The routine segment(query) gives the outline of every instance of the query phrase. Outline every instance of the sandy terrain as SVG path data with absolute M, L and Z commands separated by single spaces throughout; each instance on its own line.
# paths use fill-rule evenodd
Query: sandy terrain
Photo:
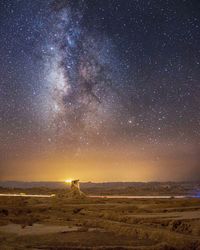
M 58 191 L 57 195 L 51 198 L 21 197 L 0 197 L 0 250 L 15 249 L 118 249 L 161 249 L 165 250 L 176 249 L 200 249 L 200 200 L 195 198 L 173 199 L 106 199 L 88 198 L 80 200 L 72 200 L 68 199 Z
M 61 233 L 77 231 L 79 228 L 80 227 L 70 226 L 72 227 L 66 226 L 54 226 L 56 225 L 50 226 L 52 225 L 35 224 L 31 226 L 23 226 L 16 224 L 6 224 L 8 225 L 0 226 L 0 232 L 11 233 L 19 235 L 37 235 L 55 233 Z

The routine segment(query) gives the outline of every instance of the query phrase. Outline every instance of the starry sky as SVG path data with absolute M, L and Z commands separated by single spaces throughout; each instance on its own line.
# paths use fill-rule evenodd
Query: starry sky
M 30 0 L 0 0 L 0 7 L 0 180 L 51 180 L 60 181 L 70 178 L 79 178 L 84 181 L 152 181 L 199 180 L 200 168 L 200 2 L 195 0 Z

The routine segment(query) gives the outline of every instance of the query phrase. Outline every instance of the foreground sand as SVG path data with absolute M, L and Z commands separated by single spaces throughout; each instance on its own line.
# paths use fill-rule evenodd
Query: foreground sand
M 192 198 L 188 199 L 168 199 L 164 200 L 160 199 L 95 199 L 69 200 L 63 195 L 50 198 L 16 197 L 0 197 L 0 250 L 9 249 L 156 249 L 200 249 L 200 200 Z

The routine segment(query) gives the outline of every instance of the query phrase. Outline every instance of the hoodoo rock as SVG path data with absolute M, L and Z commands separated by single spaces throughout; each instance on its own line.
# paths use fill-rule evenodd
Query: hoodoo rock
M 71 189 L 69 193 L 69 198 L 83 198 L 87 196 L 80 190 L 79 180 L 72 180 L 71 183 Z

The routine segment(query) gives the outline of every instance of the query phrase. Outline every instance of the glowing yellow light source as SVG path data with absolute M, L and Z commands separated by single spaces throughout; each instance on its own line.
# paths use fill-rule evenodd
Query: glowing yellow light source
M 67 179 L 66 181 L 65 179 L 65 183 L 70 184 L 71 184 L 72 180 L 71 179 Z

